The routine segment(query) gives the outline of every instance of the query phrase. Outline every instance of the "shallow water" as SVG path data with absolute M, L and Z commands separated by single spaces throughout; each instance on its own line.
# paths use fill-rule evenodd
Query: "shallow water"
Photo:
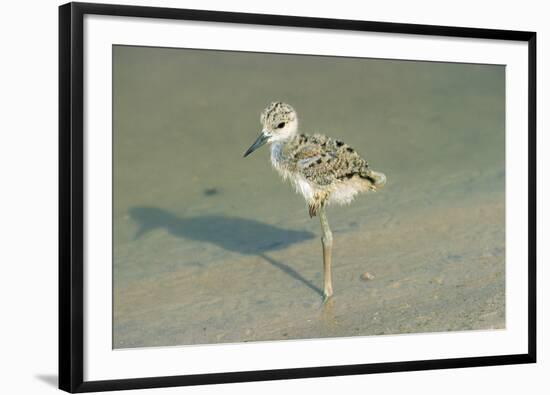
M 304 56 L 115 46 L 113 54 L 114 114 L 114 348 L 189 344 L 500 328 L 505 324 L 504 287 L 504 66 L 498 66 Z M 301 132 L 326 134 L 346 141 L 368 160 L 372 168 L 386 173 L 389 182 L 383 190 L 359 197 L 351 206 L 330 208 L 328 215 L 334 235 L 334 299 L 328 306 L 321 305 L 322 269 L 319 220 L 309 218 L 304 201 L 272 171 L 267 147 L 243 159 L 242 154 L 260 132 L 259 113 L 272 100 L 285 100 L 299 112 Z M 367 271 L 375 277 L 365 282 L 360 276 Z

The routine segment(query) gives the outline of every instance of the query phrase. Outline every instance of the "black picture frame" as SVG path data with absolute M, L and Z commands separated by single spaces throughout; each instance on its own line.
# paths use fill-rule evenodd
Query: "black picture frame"
M 536 32 L 361 21 L 244 13 L 84 3 L 69 3 L 59 7 L 59 388 L 69 393 L 179 386 L 347 375 L 516 364 L 536 362 Z M 528 209 L 529 248 L 528 257 L 528 353 L 522 354 L 428 360 L 321 367 L 203 374 L 94 381 L 84 381 L 83 319 L 84 315 L 83 293 L 84 277 L 83 267 L 84 203 L 83 186 L 84 182 L 83 89 L 83 19 L 87 14 L 197 21 L 224 22 L 289 27 L 298 27 L 470 38 L 519 41 L 528 42 Z

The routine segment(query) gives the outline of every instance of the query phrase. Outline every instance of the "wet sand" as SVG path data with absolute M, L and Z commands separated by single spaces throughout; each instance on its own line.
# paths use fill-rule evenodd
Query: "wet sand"
M 500 66 L 289 56 L 167 49 L 116 47 L 114 53 L 114 340 L 115 348 L 447 331 L 501 328 L 505 327 L 504 200 L 504 68 Z M 319 220 L 309 218 L 304 201 L 272 171 L 265 147 L 244 160 L 242 154 L 259 132 L 259 112 L 274 99 L 289 101 L 299 113 L 303 133 L 319 132 L 343 139 L 366 157 L 373 168 L 387 173 L 388 185 L 381 191 L 361 196 L 350 206 L 329 208 L 328 216 L 334 235 L 334 299 L 324 307 L 321 302 L 322 262 Z M 375 278 L 364 280 L 365 271 Z

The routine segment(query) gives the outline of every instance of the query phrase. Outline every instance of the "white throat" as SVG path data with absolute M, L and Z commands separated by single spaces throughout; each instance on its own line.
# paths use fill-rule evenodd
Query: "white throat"
M 282 154 L 284 145 L 286 141 L 287 140 L 280 140 L 272 143 L 270 147 L 271 153 L 271 160 L 272 164 L 277 170 L 281 170 L 281 165 L 283 160 L 283 156 Z
M 291 122 L 280 132 L 275 135 L 270 139 L 271 159 L 272 164 L 275 169 L 286 179 L 289 175 L 283 165 L 285 159 L 283 154 L 285 145 L 294 138 L 297 133 L 298 129 L 298 122 L 297 118 Z

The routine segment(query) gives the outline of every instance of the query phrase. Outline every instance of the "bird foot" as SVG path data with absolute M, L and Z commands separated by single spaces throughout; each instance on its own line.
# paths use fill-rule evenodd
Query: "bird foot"
M 323 303 L 325 304 L 332 299 L 332 293 L 328 294 L 329 293 L 323 293 Z

